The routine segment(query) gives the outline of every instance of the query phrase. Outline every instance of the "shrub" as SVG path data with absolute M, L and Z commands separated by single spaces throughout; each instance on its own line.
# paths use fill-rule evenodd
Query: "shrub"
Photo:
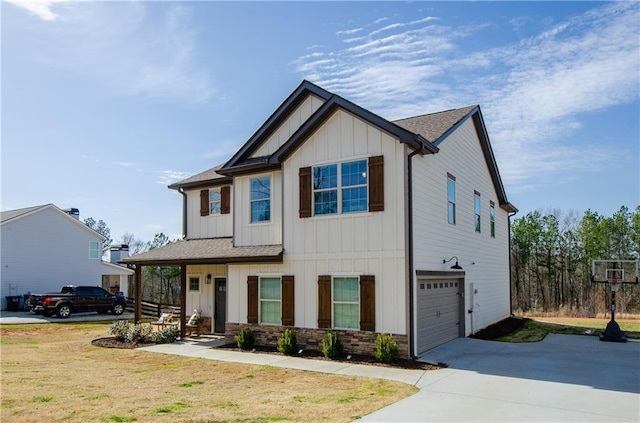
M 151 337 L 153 342 L 159 344 L 174 343 L 180 336 L 180 330 L 176 327 L 166 327 L 161 329 L 156 332 L 153 332 Z
M 149 324 L 137 324 L 133 326 L 130 326 L 126 336 L 126 341 L 134 343 L 148 343 L 152 342 L 153 331 L 153 327 Z
M 287 328 L 277 342 L 277 347 L 278 351 L 284 354 L 289 355 L 293 354 L 297 349 L 297 338 L 296 333 L 293 329 Z
M 252 349 L 255 340 L 253 332 L 250 328 L 243 328 L 235 338 L 237 343 L 238 347 L 244 350 Z
M 332 332 L 328 332 L 322 341 L 322 351 L 325 357 L 332 359 L 336 358 L 343 353 L 343 344 L 339 334 Z
M 122 320 L 119 320 L 112 323 L 109 328 L 109 333 L 115 336 L 117 340 L 122 342 L 126 341 L 128 330 L 129 332 L 130 322 Z
M 389 363 L 397 359 L 399 352 L 398 346 L 391 334 L 384 334 L 380 333 L 376 339 L 376 343 L 375 358 L 380 361 L 385 363 Z

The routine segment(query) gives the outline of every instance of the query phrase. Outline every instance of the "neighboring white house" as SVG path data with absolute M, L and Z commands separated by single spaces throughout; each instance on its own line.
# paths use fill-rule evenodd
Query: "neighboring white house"
M 392 333 L 404 356 L 414 356 L 459 336 L 465 336 L 509 316 L 509 219 L 517 210 L 507 199 L 478 105 L 391 122 L 304 80 L 228 162 L 169 186 L 182 194 L 184 240 L 122 260 L 139 266 L 165 264 L 182 266 L 187 314 L 194 307 L 210 319 L 210 330 L 232 337 L 243 328 L 251 326 L 259 342 L 273 344 L 288 325 L 296 328 L 299 343 L 317 349 L 323 336 L 331 330 L 341 333 L 347 351 L 372 354 L 377 333 Z
M 0 287 L 2 299 L 2 309 L 6 308 L 6 296 L 21 296 L 28 293 L 57 292 L 64 285 L 90 285 L 101 286 L 113 292 L 127 292 L 129 276 L 134 274 L 132 270 L 118 265 L 102 261 L 102 248 L 105 238 L 79 220 L 79 213 L 77 209 L 63 210 L 51 204 L 0 212 Z

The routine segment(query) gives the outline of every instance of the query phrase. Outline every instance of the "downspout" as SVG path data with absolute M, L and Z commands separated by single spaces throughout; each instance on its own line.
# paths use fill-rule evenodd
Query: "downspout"
M 415 358 L 414 319 L 414 264 L 413 227 L 413 206 L 412 161 L 413 156 L 419 154 L 420 150 L 416 150 L 408 155 L 408 165 L 407 169 L 408 185 L 408 211 L 407 215 L 408 237 L 408 257 L 409 279 L 409 350 L 410 358 Z
M 182 238 L 185 239 L 187 238 L 187 196 L 182 187 L 180 187 L 179 189 L 178 187 L 178 191 L 183 197 L 183 211 L 182 234 Z
M 511 217 L 518 213 L 515 211 L 508 214 L 508 249 L 509 281 L 509 296 L 510 312 L 510 316 L 513 316 L 513 298 L 512 294 L 513 289 L 512 276 L 512 257 L 511 234 Z

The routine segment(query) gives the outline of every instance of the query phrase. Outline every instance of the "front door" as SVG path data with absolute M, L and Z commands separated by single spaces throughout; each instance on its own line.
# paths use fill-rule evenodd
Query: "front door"
M 214 333 L 225 333 L 226 315 L 226 278 L 215 278 L 215 294 L 214 329 Z

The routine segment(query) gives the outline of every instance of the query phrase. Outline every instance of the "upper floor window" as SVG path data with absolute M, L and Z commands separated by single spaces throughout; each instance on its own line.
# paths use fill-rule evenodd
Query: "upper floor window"
M 89 257 L 91 259 L 99 259 L 100 257 L 100 243 L 98 242 L 92 242 L 94 241 L 90 242 Z
M 492 202 L 490 202 L 490 233 L 491 237 L 495 238 L 495 204 Z
M 250 180 L 250 184 L 251 222 L 265 222 L 270 221 L 271 203 L 271 179 L 268 175 L 264 177 L 256 178 Z
M 447 185 L 447 192 L 448 214 L 448 223 L 452 224 L 456 224 L 456 180 L 454 176 L 448 174 Z
M 474 194 L 474 219 L 475 231 L 479 233 L 481 232 L 481 197 L 479 192 L 475 191 Z
M 260 315 L 260 324 L 281 324 L 281 277 L 261 277 L 260 280 L 259 293 Z
M 209 215 L 221 214 L 221 191 L 218 189 L 209 190 Z
M 314 214 L 319 215 L 368 211 L 368 170 L 367 159 L 338 164 L 332 164 L 313 167 L 313 192 Z

